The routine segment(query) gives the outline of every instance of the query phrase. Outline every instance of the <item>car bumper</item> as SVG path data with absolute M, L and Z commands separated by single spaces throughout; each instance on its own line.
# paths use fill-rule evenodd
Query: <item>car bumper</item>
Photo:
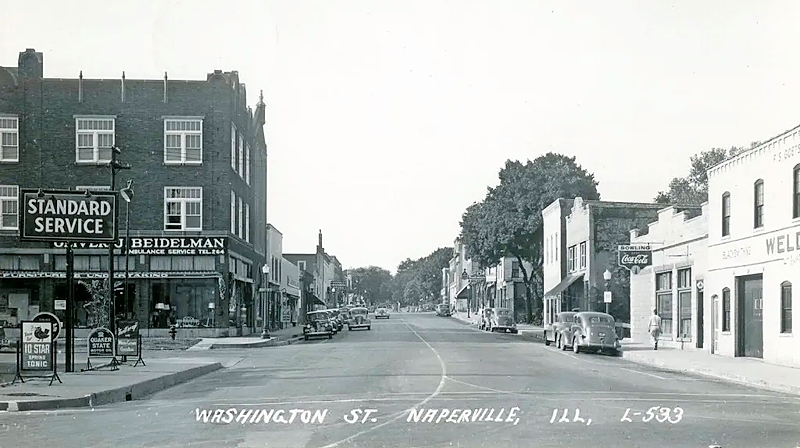
M 621 345 L 618 340 L 613 342 L 607 341 L 584 341 L 577 344 L 581 348 L 597 350 L 617 350 L 621 349 Z
M 505 332 L 517 332 L 517 328 L 512 326 L 493 326 L 492 329 L 496 331 Z

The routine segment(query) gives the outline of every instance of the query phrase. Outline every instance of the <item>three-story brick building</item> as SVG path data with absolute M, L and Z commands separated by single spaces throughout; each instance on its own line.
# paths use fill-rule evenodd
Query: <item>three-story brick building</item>
M 129 179 L 134 180 L 135 196 L 130 206 L 130 234 L 128 300 L 116 299 L 116 314 L 138 318 L 143 328 L 165 331 L 170 322 L 176 322 L 183 332 L 209 336 L 228 333 L 229 325 L 247 329 L 256 326 L 253 302 L 266 251 L 266 180 L 265 105 L 261 99 L 253 111 L 247 107 L 246 89 L 236 72 L 214 71 L 201 80 L 154 80 L 108 79 L 64 79 L 44 78 L 43 54 L 29 49 L 19 54 L 18 67 L 0 68 L 0 208 L 0 321 L 13 324 L 39 311 L 53 310 L 55 299 L 67 299 L 65 248 L 60 244 L 20 242 L 18 200 L 20 188 L 65 189 L 89 192 L 112 189 L 109 165 L 113 148 L 119 148 L 119 159 L 132 167 L 119 173 L 116 191 Z M 92 302 L 103 288 L 108 268 L 108 246 L 80 244 L 75 247 L 76 306 L 78 327 L 93 327 Z M 115 289 L 123 290 L 125 220 L 121 218 L 119 249 L 115 258 Z M 119 202 L 120 215 L 124 217 L 126 202 Z

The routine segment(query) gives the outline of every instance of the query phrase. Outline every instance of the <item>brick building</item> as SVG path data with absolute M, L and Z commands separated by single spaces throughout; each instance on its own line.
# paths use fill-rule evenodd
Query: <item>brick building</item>
M 305 291 L 308 297 L 303 299 L 304 304 L 299 311 L 301 321 L 305 320 L 305 312 L 313 310 L 317 307 L 335 308 L 347 298 L 343 291 L 332 291 L 331 282 L 342 282 L 346 280 L 340 261 L 334 256 L 327 253 L 324 248 L 322 240 L 322 233 L 320 229 L 318 237 L 318 243 L 315 253 L 305 253 L 283 254 L 284 258 L 297 266 L 303 285 L 300 289 Z
M 43 54 L 30 49 L 19 54 L 18 67 L 0 67 L 0 206 L 0 320 L 12 324 L 37 312 L 53 310 L 55 299 L 67 299 L 65 250 L 61 244 L 19 242 L 19 213 L 17 199 L 21 188 L 103 190 L 111 188 L 109 162 L 113 146 L 120 149 L 119 159 L 132 167 L 119 173 L 115 190 L 133 178 L 135 197 L 130 204 L 130 243 L 128 301 L 116 300 L 116 315 L 136 316 L 149 334 L 166 333 L 169 320 L 176 320 L 185 336 L 229 335 L 229 325 L 245 332 L 256 327 L 255 298 L 266 253 L 266 180 L 265 105 L 261 99 L 253 111 L 247 107 L 246 89 L 236 72 L 215 71 L 200 80 L 154 80 L 106 79 L 64 79 L 44 78 Z M 89 307 L 107 280 L 108 247 L 82 244 L 75 251 L 77 326 L 89 328 L 98 320 Z M 120 249 L 115 260 L 115 288 L 122 292 L 124 273 L 125 202 L 120 200 Z

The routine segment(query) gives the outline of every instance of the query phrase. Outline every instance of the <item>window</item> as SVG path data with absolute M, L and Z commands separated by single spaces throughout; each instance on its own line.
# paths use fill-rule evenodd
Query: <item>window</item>
M 248 185 L 250 184 L 250 147 L 247 143 L 244 155 L 244 174 L 245 180 Z
M 800 163 L 794 167 L 793 172 L 793 218 L 800 218 Z
M 781 333 L 792 333 L 792 285 L 789 281 L 781 283 L 781 308 L 780 317 Z
M 727 332 L 731 331 L 731 304 L 730 289 L 725 287 L 722 291 L 722 331 Z
M 234 191 L 231 191 L 231 202 L 230 200 L 231 208 L 231 214 L 230 212 L 231 220 L 231 226 L 230 228 L 231 234 L 236 234 L 236 195 Z
M 558 262 L 559 260 L 559 249 L 560 245 L 559 234 L 560 233 L 556 232 L 555 239 L 555 261 Z
M 164 119 L 164 163 L 202 163 L 202 127 L 203 123 L 202 119 Z
M 730 193 L 725 192 L 722 197 L 722 236 L 726 236 L 730 235 L 730 226 L 731 208 Z
M 115 118 L 76 118 L 76 163 L 106 163 L 111 161 L 111 152 L 114 145 L 115 137 Z
M 299 262 L 298 260 L 298 267 L 300 271 L 305 271 L 306 269 L 306 263 L 304 260 L 300 260 Z
M 246 242 L 250 243 L 250 210 L 249 203 L 245 203 L 245 232 L 244 237 Z
M 691 269 L 686 269 L 678 270 L 678 302 L 679 336 L 686 338 L 690 338 L 692 333 L 692 294 Z
M 19 162 L 19 156 L 18 137 L 19 133 L 18 128 L 18 117 L 0 117 L 0 162 Z
M 577 269 L 576 262 L 577 261 L 576 256 L 576 246 L 571 246 L 568 250 L 568 271 L 571 272 L 575 271 Z
M 754 228 L 758 228 L 763 227 L 764 223 L 763 219 L 764 209 L 764 184 L 763 180 L 757 180 L 754 185 Z
M 243 170 L 244 158 L 243 154 L 244 150 L 244 144 L 243 139 L 241 135 L 239 135 L 238 140 L 238 170 L 237 172 L 241 178 L 243 175 Z
M 4 185 L 0 185 L 0 229 L 9 230 L 14 230 L 18 229 L 18 205 L 19 201 L 18 190 L 18 186 Z
M 586 267 L 587 259 L 586 261 L 587 253 L 587 243 L 585 242 L 581 242 L 580 245 L 580 269 L 582 269 L 586 268 Z
M 165 230 L 177 231 L 198 230 L 202 230 L 202 187 L 165 187 Z
M 672 272 L 664 272 L 656 274 L 656 309 L 658 314 L 662 320 L 662 330 L 665 335 L 670 336 L 673 334 L 672 329 L 672 311 L 673 307 L 672 303 L 673 299 L 672 288 Z
M 512 261 L 511 264 L 511 278 L 514 279 L 521 278 L 521 273 L 519 263 L 518 261 Z
M 243 238 L 243 225 L 244 221 L 243 217 L 244 213 L 243 206 L 243 201 L 241 197 L 239 197 L 238 200 L 238 216 L 239 220 L 238 225 L 238 234 L 239 238 Z
M 237 137 L 237 133 L 235 125 L 231 124 L 231 166 L 234 171 L 236 170 L 236 156 L 237 152 L 236 147 Z

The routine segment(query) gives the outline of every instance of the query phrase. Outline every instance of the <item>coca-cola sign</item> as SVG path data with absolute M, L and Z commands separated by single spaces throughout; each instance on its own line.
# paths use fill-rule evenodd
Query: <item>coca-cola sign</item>
M 650 245 L 620 245 L 618 248 L 618 265 L 624 268 L 637 273 L 642 269 L 648 266 L 652 265 L 652 251 Z

